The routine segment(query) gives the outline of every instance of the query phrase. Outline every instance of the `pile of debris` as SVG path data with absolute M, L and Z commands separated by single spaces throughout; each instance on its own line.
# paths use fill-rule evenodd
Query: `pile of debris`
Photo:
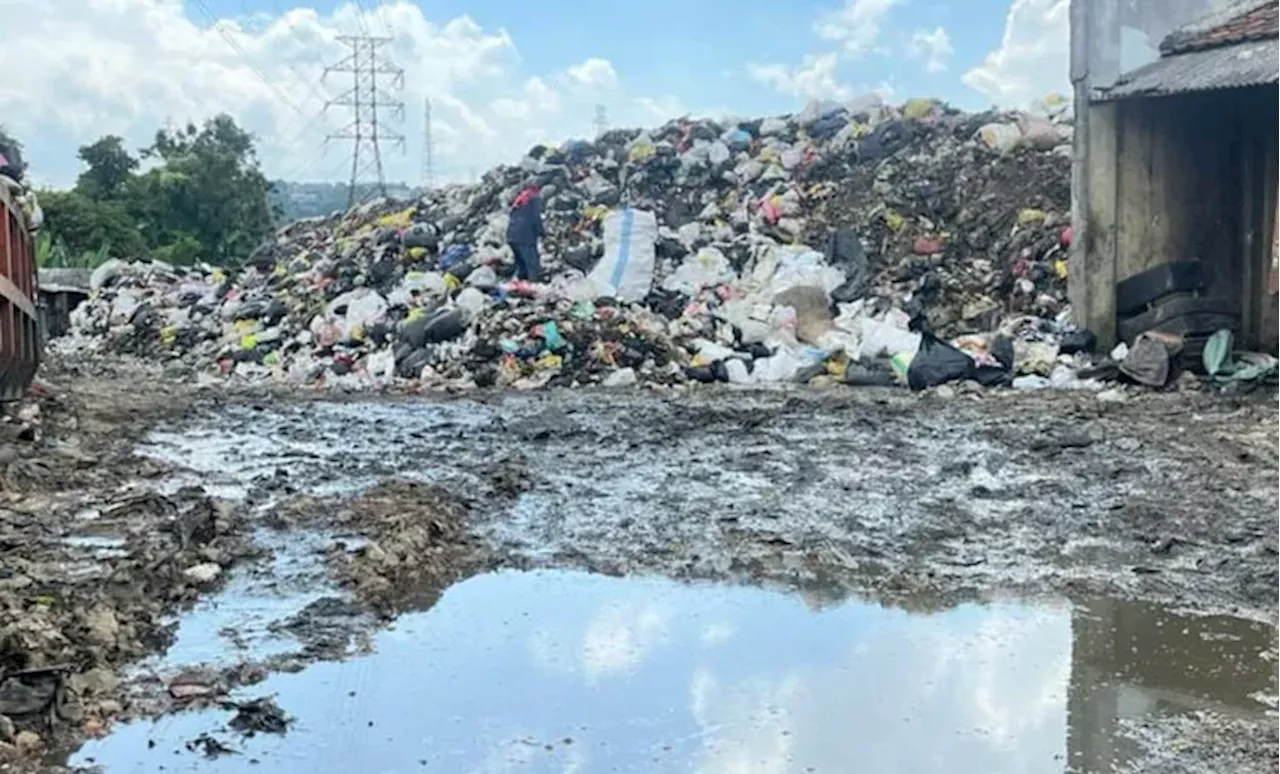
M 613 130 L 592 141 L 534 147 L 519 165 L 493 169 L 478 184 L 443 187 L 413 202 L 375 201 L 343 213 L 295 222 L 253 253 L 239 269 L 110 261 L 93 272 L 89 298 L 74 310 L 64 348 L 128 353 L 240 374 L 329 387 L 368 389 L 403 379 L 449 387 L 656 383 L 805 381 L 820 376 L 857 383 L 903 382 L 922 340 L 936 352 L 934 334 L 957 341 L 976 369 L 996 369 L 979 380 L 1007 385 L 1019 374 L 1037 374 L 1054 384 L 1071 384 L 1090 347 L 1070 326 L 1066 297 L 1071 127 L 1058 118 L 1032 113 L 963 113 L 932 100 L 912 100 L 895 108 L 866 97 L 843 105 L 813 103 L 800 114 L 749 121 L 675 120 L 654 131 Z M 545 211 L 544 281 L 518 281 L 506 235 L 508 204 L 529 182 L 540 186 Z
M 38 203 L 35 192 L 24 178 L 24 165 L 19 147 L 0 138 L 0 189 L 6 192 L 23 216 L 27 229 L 33 232 L 37 231 L 43 223 L 43 213 Z

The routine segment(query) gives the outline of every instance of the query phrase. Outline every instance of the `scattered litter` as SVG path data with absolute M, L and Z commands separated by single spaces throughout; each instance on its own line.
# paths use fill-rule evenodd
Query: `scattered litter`
M 271 697 L 264 697 L 239 703 L 229 702 L 223 704 L 224 709 L 235 710 L 237 714 L 228 722 L 228 727 L 246 736 L 251 737 L 258 733 L 285 734 L 292 721 Z

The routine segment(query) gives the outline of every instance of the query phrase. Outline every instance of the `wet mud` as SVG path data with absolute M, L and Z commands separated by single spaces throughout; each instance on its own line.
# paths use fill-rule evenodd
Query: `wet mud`
M 73 439 L 89 459 L 63 454 L 48 464 L 72 471 L 9 494 L 10 531 L 39 547 L 4 565 L 53 588 L 0 587 L 11 618 L 2 640 L 15 668 L 65 664 L 67 718 L 22 715 L 0 725 L 0 753 L 21 770 L 240 771 L 250 759 L 266 770 L 348 771 L 361 760 L 388 770 L 674 771 L 719 770 L 837 771 L 846 759 L 891 766 L 892 755 L 920 754 L 906 768 L 943 771 L 1274 771 L 1275 765 L 1277 486 L 1276 407 L 1265 400 L 1158 394 L 1115 405 L 1084 396 L 706 391 L 688 394 L 582 391 L 446 399 L 321 400 L 193 387 L 145 398 L 73 374 L 46 417 L 75 416 L 74 429 L 42 426 L 43 438 Z M 250 738 L 231 724 L 240 708 L 272 703 L 284 720 Z M 626 667 L 592 674 L 601 657 Z M 858 687 L 874 676 L 889 682 L 872 691 Z

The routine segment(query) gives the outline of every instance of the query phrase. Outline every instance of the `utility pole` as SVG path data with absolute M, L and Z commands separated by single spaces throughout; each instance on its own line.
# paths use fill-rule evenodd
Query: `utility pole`
M 404 105 L 402 101 L 386 99 L 388 79 L 392 89 L 402 88 L 404 71 L 379 53 L 379 49 L 390 42 L 391 37 L 355 36 L 340 36 L 336 39 L 351 50 L 350 54 L 336 64 L 325 68 L 324 77 L 334 72 L 352 73 L 352 88 L 326 103 L 325 109 L 333 105 L 352 108 L 353 121 L 338 132 L 327 135 L 326 140 L 340 139 L 353 141 L 348 208 L 356 203 L 357 182 L 372 167 L 375 171 L 380 194 L 386 196 L 386 186 L 381 156 L 380 141 L 389 140 L 399 145 L 403 152 L 405 144 L 404 135 L 386 130 L 379 122 L 379 108 L 386 108 L 403 120 Z M 381 93 L 378 75 L 384 76 Z
M 421 181 L 423 188 L 429 190 L 433 185 L 433 150 L 432 127 L 432 107 L 430 98 L 424 98 L 424 120 L 423 151 Z
M 596 104 L 594 110 L 594 118 L 593 125 L 597 139 L 606 132 L 608 127 L 606 113 L 606 107 L 602 104 Z

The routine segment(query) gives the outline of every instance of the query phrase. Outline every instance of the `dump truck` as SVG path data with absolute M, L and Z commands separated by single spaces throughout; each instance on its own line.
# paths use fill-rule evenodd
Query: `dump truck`
M 34 241 L 27 219 L 7 186 L 0 184 L 0 293 L 0 402 L 14 401 L 24 396 L 34 377 L 40 361 L 42 346 L 36 302 L 36 267 Z

